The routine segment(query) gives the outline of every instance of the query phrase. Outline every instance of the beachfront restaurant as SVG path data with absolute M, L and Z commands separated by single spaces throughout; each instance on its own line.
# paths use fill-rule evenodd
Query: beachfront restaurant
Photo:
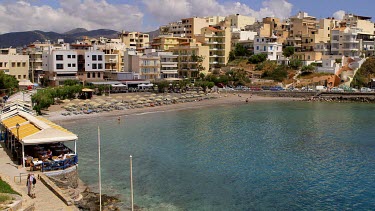
M 1 129 L 5 143 L 5 147 L 10 151 L 13 158 L 15 160 L 24 167 L 29 167 L 33 170 L 49 171 L 65 169 L 78 164 L 78 157 L 76 147 L 77 135 L 54 123 L 42 117 L 36 116 L 30 113 L 24 111 L 18 107 L 12 110 L 12 107 L 8 106 L 7 112 L 1 112 Z M 73 150 L 66 146 L 66 142 L 74 142 L 74 150 Z

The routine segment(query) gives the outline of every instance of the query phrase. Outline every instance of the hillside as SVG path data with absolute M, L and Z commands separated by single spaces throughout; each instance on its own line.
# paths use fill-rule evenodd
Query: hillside
M 69 43 L 86 36 L 94 38 L 98 38 L 102 36 L 110 38 L 116 38 L 118 33 L 118 32 L 114 30 L 104 29 L 100 29 L 88 31 L 88 30 L 81 28 L 77 28 L 64 33 L 48 32 L 39 31 L 39 30 L 20 32 L 14 32 L 2 34 L 0 36 L 0 48 L 15 47 L 21 47 L 29 44 L 36 41 L 41 41 L 50 40 L 51 42 L 55 42 L 59 39 L 64 39 L 64 41 Z

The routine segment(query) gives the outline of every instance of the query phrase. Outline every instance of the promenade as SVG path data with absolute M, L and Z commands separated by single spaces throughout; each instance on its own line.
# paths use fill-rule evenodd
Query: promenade
M 19 168 L 19 166 L 12 161 L 6 150 L 2 142 L 0 145 L 0 175 L 2 179 L 10 184 L 15 191 L 19 192 L 22 196 L 22 208 L 25 209 L 34 203 L 35 210 L 42 211 L 52 211 L 50 210 L 59 211 L 68 211 L 79 210 L 74 206 L 68 206 L 62 201 L 51 191 L 38 179 L 36 184 L 35 189 L 36 198 L 33 199 L 28 196 L 27 193 L 26 181 L 27 175 L 22 176 L 20 181 L 18 176 L 22 173 L 28 173 L 28 168 Z M 38 172 L 33 172 L 37 178 L 38 176 Z M 14 181 L 14 176 L 16 178 Z

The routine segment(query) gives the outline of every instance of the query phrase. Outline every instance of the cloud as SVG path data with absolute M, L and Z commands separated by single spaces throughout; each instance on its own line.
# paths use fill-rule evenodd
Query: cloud
M 333 14 L 333 16 L 334 18 L 340 20 L 342 20 L 345 14 L 345 11 L 341 10 L 337 11 Z
M 74 28 L 81 27 L 85 28 L 89 30 L 102 28 L 120 30 L 141 30 L 143 18 L 144 15 L 137 6 L 125 4 L 110 4 L 105 0 L 60 0 L 60 8 L 54 8 L 50 6 L 46 5 L 37 6 L 32 4 L 32 1 L 21 1 L 4 3 L 0 5 L 0 33 L 12 32 L 17 31 L 35 30 L 37 29 L 47 31 L 65 32 Z
M 293 5 L 286 0 L 269 0 L 263 1 L 262 6 L 258 12 L 244 3 L 232 1 L 221 3 L 216 0 L 181 0 L 177 1 L 173 0 L 141 0 L 150 14 L 158 20 L 162 24 L 166 24 L 169 22 L 176 21 L 182 18 L 197 16 L 213 16 L 217 15 L 224 16 L 231 14 L 237 14 L 252 16 L 258 19 L 269 16 L 274 17 L 285 18 L 290 17 Z

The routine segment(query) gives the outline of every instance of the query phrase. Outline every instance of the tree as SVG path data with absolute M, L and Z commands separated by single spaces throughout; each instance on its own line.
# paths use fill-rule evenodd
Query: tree
M 230 62 L 236 59 L 235 54 L 233 50 L 231 50 L 229 54 L 228 61 Z
M 263 54 L 263 53 L 261 54 L 257 54 L 253 55 L 248 59 L 248 63 L 254 64 L 258 64 L 267 60 L 267 56 L 268 58 L 267 54 Z
M 72 86 L 80 84 L 79 83 L 79 81 L 77 80 L 67 79 L 69 80 L 65 80 L 64 82 L 64 86 Z
M 291 46 L 288 46 L 284 48 L 283 51 L 283 55 L 287 58 L 288 58 L 294 54 L 295 52 L 295 48 Z
M 0 89 L 13 90 L 18 88 L 18 81 L 14 76 L 8 75 L 1 71 L 0 72 Z
M 262 78 L 264 78 L 274 80 L 280 82 L 287 78 L 288 76 L 287 66 L 283 65 L 278 65 L 277 67 L 271 70 L 266 71 L 262 74 Z
M 366 59 L 366 60 L 361 66 L 354 77 L 354 78 L 351 85 L 353 87 L 360 87 L 367 86 L 371 78 L 374 77 L 375 73 L 375 57 L 370 57 Z
M 310 65 L 305 66 L 307 65 L 302 66 L 301 71 L 301 72 L 306 73 L 311 73 L 315 71 L 315 66 L 314 66 L 310 64 Z
M 339 64 L 342 63 L 342 59 L 337 59 L 339 58 L 335 59 L 335 63 Z
M 296 70 L 300 68 L 302 65 L 302 61 L 298 59 L 291 59 L 289 63 L 289 67 Z

